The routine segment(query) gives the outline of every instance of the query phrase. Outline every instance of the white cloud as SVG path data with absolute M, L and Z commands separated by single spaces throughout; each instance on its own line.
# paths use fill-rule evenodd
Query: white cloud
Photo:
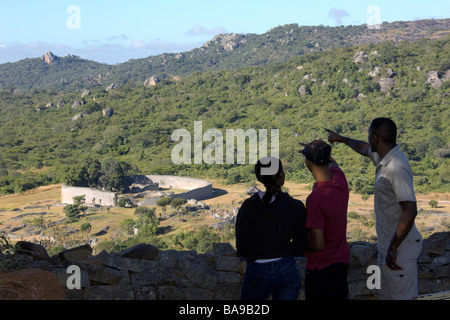
M 193 36 L 204 35 L 215 35 L 223 33 L 227 33 L 227 30 L 221 27 L 217 27 L 210 29 L 208 29 L 200 25 L 196 25 L 186 33 Z
M 139 40 L 136 40 L 132 41 L 132 42 L 130 46 L 132 49 L 136 49 L 138 50 L 146 47 L 146 43 L 143 41 Z
M 328 16 L 335 20 L 336 25 L 340 26 L 341 25 L 343 24 L 342 19 L 344 17 L 349 16 L 349 14 L 346 10 L 338 9 L 334 7 L 329 11 Z

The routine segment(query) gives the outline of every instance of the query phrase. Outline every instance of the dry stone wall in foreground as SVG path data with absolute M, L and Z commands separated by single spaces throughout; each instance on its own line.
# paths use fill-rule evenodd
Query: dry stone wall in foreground
M 241 261 L 234 249 L 229 243 L 214 243 L 214 252 L 206 254 L 198 254 L 194 251 L 159 250 L 149 244 L 141 244 L 116 254 L 103 251 L 97 255 L 92 255 L 92 247 L 86 245 L 64 251 L 50 258 L 44 248 L 36 244 L 24 242 L 19 244 L 28 260 L 26 264 L 36 272 L 51 273 L 55 275 L 54 279 L 63 289 L 63 296 L 53 297 L 62 299 L 81 300 L 115 299 L 120 300 L 196 300 L 234 300 L 239 299 L 241 285 L 245 269 L 245 262 Z M 434 234 L 424 241 L 424 247 L 418 263 L 419 295 L 450 290 L 450 232 Z M 351 299 L 376 299 L 376 291 L 367 289 L 367 279 L 371 274 L 366 272 L 369 265 L 376 265 L 377 245 L 365 242 L 350 242 L 351 260 L 348 279 Z M 71 277 L 76 273 L 68 270 L 69 266 L 78 266 L 81 277 L 79 284 L 81 289 L 68 289 L 75 283 Z M 302 279 L 302 287 L 299 299 L 304 299 L 305 259 L 297 259 Z M 14 284 L 14 276 L 17 272 L 1 275 L 5 277 L 11 276 L 12 280 L 2 282 Z M 14 292 L 14 288 L 9 288 L 9 292 Z M 22 274 L 21 283 L 25 283 Z

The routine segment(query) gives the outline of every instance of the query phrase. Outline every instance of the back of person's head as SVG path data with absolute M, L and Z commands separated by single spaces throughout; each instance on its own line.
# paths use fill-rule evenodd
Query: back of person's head
M 318 166 L 327 166 L 331 161 L 331 146 L 327 144 L 327 143 L 320 139 L 315 139 L 315 140 L 305 145 L 304 149 L 300 152 L 305 156 L 306 159 Z
M 255 165 L 255 174 L 258 181 L 262 183 L 266 187 L 266 192 L 263 198 L 264 203 L 269 204 L 275 189 L 281 186 L 277 185 L 277 180 L 280 176 L 283 171 L 282 163 L 281 160 L 275 157 L 266 157 L 257 161 Z M 278 170 L 273 174 L 264 174 L 263 168 L 274 168 L 274 161 L 278 163 Z
M 392 120 L 388 118 L 384 118 L 380 117 L 373 120 L 371 124 L 372 134 L 376 135 L 382 142 L 390 144 L 396 144 L 397 131 L 397 127 L 396 124 Z

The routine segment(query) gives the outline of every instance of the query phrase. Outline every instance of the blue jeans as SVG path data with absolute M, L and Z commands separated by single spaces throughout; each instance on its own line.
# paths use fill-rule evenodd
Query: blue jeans
M 276 261 L 265 263 L 260 263 L 252 262 L 247 264 L 246 270 L 243 281 L 241 293 L 241 300 L 264 300 L 268 298 L 272 295 L 272 300 L 295 300 L 297 299 L 301 284 L 299 271 L 294 258 L 292 257 L 286 257 Z

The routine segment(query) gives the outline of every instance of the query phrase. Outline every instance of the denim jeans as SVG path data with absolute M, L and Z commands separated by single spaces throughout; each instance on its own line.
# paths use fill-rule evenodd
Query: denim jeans
M 273 262 L 262 263 L 252 262 L 247 264 L 241 291 L 241 300 L 264 300 L 268 298 L 272 295 L 272 300 L 296 300 L 300 289 L 300 274 L 294 258 L 292 257 L 286 257 Z

